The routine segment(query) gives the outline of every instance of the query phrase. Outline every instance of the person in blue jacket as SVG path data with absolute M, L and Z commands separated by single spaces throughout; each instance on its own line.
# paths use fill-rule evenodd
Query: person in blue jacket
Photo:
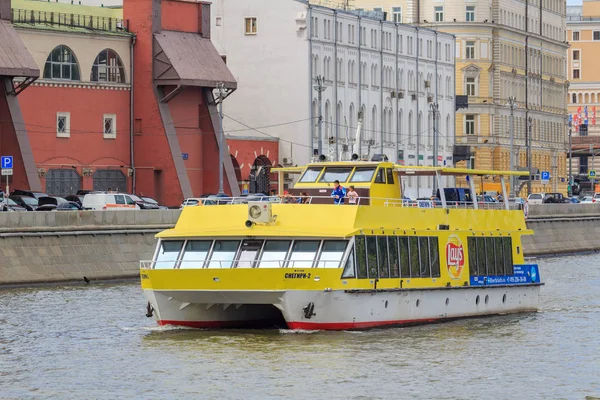
M 335 181 L 334 182 L 334 188 L 331 194 L 331 195 L 334 199 L 334 204 L 344 204 L 344 199 L 346 195 L 346 190 L 340 185 L 338 180 L 337 180 Z

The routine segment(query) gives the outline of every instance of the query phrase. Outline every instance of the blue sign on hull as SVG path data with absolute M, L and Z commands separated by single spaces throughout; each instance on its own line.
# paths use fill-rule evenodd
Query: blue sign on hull
M 514 265 L 514 275 L 488 276 L 474 276 L 470 278 L 470 286 L 497 285 L 516 284 L 539 283 L 540 281 L 539 269 L 537 264 L 525 264 L 521 265 Z

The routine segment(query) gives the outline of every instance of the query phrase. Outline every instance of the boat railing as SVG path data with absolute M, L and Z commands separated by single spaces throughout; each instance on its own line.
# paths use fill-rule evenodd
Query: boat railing
M 304 269 L 316 267 L 319 268 L 339 268 L 341 264 L 341 260 L 316 260 L 312 259 L 300 260 L 272 260 L 270 259 L 260 260 L 235 259 L 237 260 L 144 260 L 140 261 L 140 269 L 219 269 L 238 268 L 242 269 L 247 268 L 293 268 Z
M 331 196 L 315 196 L 283 195 L 281 196 L 255 196 L 204 198 L 187 199 L 190 200 L 196 200 L 197 204 L 191 204 L 185 207 L 202 206 L 225 205 L 245 204 L 256 201 L 266 201 L 279 204 L 311 204 L 328 202 L 332 204 L 345 205 L 365 205 L 380 204 L 391 207 L 426 208 L 444 208 L 442 202 L 438 199 L 420 199 L 414 200 L 410 199 L 371 197 L 359 197 L 352 199 L 345 197 L 343 203 L 338 201 Z M 506 208 L 504 202 L 497 202 L 477 201 L 477 208 L 487 210 L 501 210 Z M 475 208 L 472 201 L 454 201 L 446 200 L 446 208 L 463 209 L 471 209 Z M 524 208 L 521 204 L 513 202 L 509 202 L 509 210 L 519 210 Z

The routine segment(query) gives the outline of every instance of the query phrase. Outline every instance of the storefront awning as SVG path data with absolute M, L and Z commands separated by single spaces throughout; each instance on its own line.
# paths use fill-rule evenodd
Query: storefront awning
M 11 23 L 5 20 L 0 20 L 0 76 L 30 78 L 37 78 L 41 75 L 39 69 L 34 60 Z
M 168 31 L 154 34 L 154 61 L 153 76 L 155 84 L 162 85 L 190 86 L 210 88 L 216 88 L 219 83 L 223 83 L 225 88 L 232 90 L 237 89 L 237 83 L 235 79 L 211 41 L 196 33 Z

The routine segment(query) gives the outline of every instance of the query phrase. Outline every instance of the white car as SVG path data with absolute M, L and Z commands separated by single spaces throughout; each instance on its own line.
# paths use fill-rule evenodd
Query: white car
M 139 210 L 140 208 L 135 202 L 130 195 L 118 193 L 89 193 L 84 196 L 82 207 L 85 210 L 94 210 L 98 211 L 103 210 Z
M 527 203 L 530 205 L 539 205 L 543 204 L 544 194 L 545 193 L 533 193 L 529 195 L 527 199 Z
M 594 203 L 594 199 L 593 196 L 585 196 L 581 198 L 580 199 L 580 203 L 584 203 L 589 204 Z

